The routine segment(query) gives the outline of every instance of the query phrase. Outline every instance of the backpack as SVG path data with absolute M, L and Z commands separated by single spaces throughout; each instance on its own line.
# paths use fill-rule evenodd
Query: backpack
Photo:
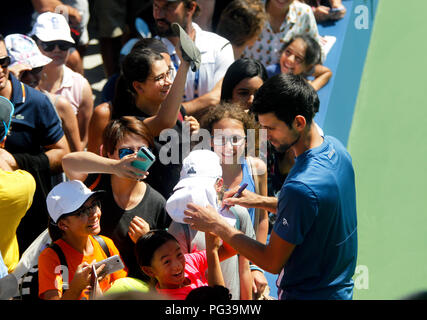
M 14 300 L 20 300 L 33 301 L 40 300 L 39 295 L 38 267 L 37 264 L 29 268 L 29 269 L 18 281 L 18 295 L 14 297 Z M 60 261 L 61 269 L 61 276 L 68 267 L 65 256 L 60 246 L 55 243 L 51 243 L 48 247 L 54 250 L 58 256 Z M 107 257 L 110 257 L 110 253 L 107 245 L 103 239 L 98 235 L 92 237 L 99 243 Z M 63 292 L 65 292 L 68 287 L 68 283 L 64 282 L 63 285 Z

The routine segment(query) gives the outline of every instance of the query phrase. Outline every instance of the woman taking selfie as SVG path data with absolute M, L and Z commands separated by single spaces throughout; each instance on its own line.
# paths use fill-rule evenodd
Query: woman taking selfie
M 151 229 L 164 229 L 168 227 L 171 220 L 165 210 L 165 199 L 154 189 L 142 180 L 148 172 L 140 170 L 132 165 L 135 160 L 144 161 L 148 160 L 137 157 L 137 151 L 142 147 L 149 148 L 153 146 L 153 138 L 147 126 L 142 121 L 130 116 L 111 121 L 104 130 L 102 150 L 103 156 L 90 152 L 77 152 L 68 154 L 63 159 L 63 165 L 64 171 L 69 178 L 83 181 L 91 190 L 106 190 L 106 195 L 102 200 L 104 214 L 101 224 L 102 234 L 111 238 L 117 246 L 129 271 L 129 276 L 145 280 L 136 262 L 134 251 L 134 245 L 139 238 Z

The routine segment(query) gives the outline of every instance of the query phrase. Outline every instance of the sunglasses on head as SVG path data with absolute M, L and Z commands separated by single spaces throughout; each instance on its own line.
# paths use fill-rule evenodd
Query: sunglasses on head
M 10 65 L 11 59 L 9 56 L 3 56 L 5 57 L 0 57 L 0 64 L 2 68 L 6 68 Z
M 58 46 L 59 49 L 63 51 L 65 51 L 71 48 L 73 45 L 72 43 L 64 41 L 50 41 L 48 42 L 40 42 L 42 49 L 46 52 L 50 52 L 54 50 L 55 46 Z

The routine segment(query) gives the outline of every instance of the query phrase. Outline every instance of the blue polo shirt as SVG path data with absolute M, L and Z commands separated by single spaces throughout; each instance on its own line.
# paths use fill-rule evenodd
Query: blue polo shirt
M 353 291 L 353 277 L 355 269 L 357 254 L 357 228 L 355 182 L 354 174 L 351 157 L 340 142 L 332 137 L 326 136 L 323 143 L 318 147 L 308 150 L 296 158 L 296 161 L 282 187 L 279 198 L 277 219 L 274 226 L 274 232 L 287 242 L 294 244 L 295 248 L 280 274 L 277 281 L 279 288 L 279 299 L 352 299 Z
M 48 97 L 41 92 L 26 85 L 21 82 L 9 72 L 12 85 L 12 91 L 11 102 L 14 104 L 15 110 L 12 120 L 10 133 L 6 140 L 5 148 L 11 153 L 22 153 L 37 154 L 41 152 L 43 146 L 51 145 L 59 141 L 63 137 L 64 133 L 61 125 L 61 121 Z

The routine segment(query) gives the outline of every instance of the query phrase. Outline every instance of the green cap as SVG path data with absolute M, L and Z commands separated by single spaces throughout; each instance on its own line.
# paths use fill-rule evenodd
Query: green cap
M 191 70 L 194 72 L 198 70 L 200 66 L 201 60 L 201 55 L 199 49 L 195 45 L 192 39 L 188 35 L 182 27 L 177 23 L 172 23 L 171 27 L 175 35 L 179 37 L 181 46 L 182 56 L 184 60 L 190 63 Z

